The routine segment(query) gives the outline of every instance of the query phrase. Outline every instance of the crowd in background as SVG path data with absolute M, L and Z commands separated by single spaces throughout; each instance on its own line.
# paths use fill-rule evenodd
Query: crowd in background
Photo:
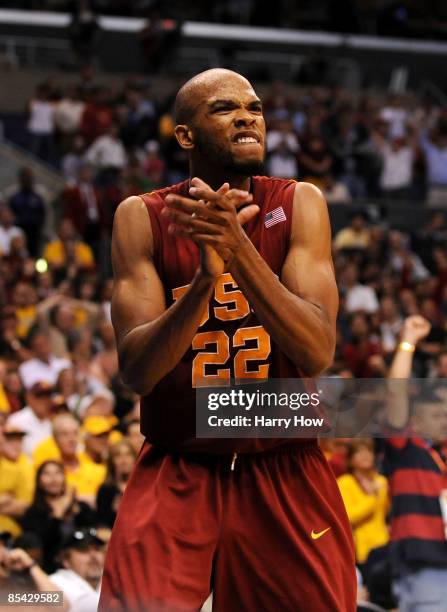
M 28 105 L 27 125 L 30 151 L 58 166 L 65 179 L 65 189 L 51 202 L 30 167 L 21 168 L 16 183 L 2 193 L 0 216 L 0 531 L 6 546 L 5 532 L 20 552 L 15 552 L 10 567 L 35 571 L 32 558 L 55 585 L 79 575 L 96 593 L 104 551 L 128 477 L 141 444 L 138 398 L 121 382 L 110 312 L 112 286 L 109 255 L 114 210 L 123 198 L 183 180 L 188 176 L 187 156 L 178 146 L 174 136 L 173 99 L 160 103 L 146 82 L 131 78 L 120 93 L 96 85 L 86 73 L 78 85 L 66 88 L 51 79 L 41 85 Z M 447 378 L 447 223 L 442 207 L 447 205 L 447 112 L 431 101 L 409 97 L 351 97 L 342 91 L 311 90 L 296 100 L 279 84 L 274 85 L 263 99 L 268 128 L 266 174 L 315 182 L 331 203 L 354 203 L 349 224 L 334 235 L 333 254 L 341 301 L 337 329 L 336 359 L 327 374 L 344 378 L 388 378 L 404 339 L 413 348 L 410 375 L 430 379 Z M 356 540 L 357 561 L 373 599 L 385 607 L 395 606 L 389 584 L 389 529 L 390 495 L 381 450 L 370 440 L 325 442 L 325 451 L 338 477 Z M 424 225 L 409 233 L 369 216 L 359 203 L 366 195 L 436 205 Z M 421 316 L 426 326 L 423 334 L 408 336 L 414 316 Z M 76 555 L 88 555 L 84 565 Z
M 447 110 L 430 96 L 365 94 L 354 95 L 339 88 L 310 87 L 298 95 L 292 95 L 280 81 L 269 89 L 264 99 L 264 110 L 269 128 L 267 170 L 269 174 L 314 182 L 323 189 L 330 203 L 349 202 L 353 199 L 379 197 L 415 201 L 427 199 L 430 205 L 447 205 Z M 27 144 L 32 153 L 61 168 L 69 187 L 93 183 L 100 192 L 97 215 L 103 229 L 110 227 L 111 218 L 119 200 L 135 188 L 142 191 L 184 179 L 188 175 L 187 155 L 178 148 L 174 135 L 173 96 L 159 99 L 155 88 L 145 78 L 130 77 L 120 91 L 95 84 L 94 70 L 85 67 L 78 83 L 67 87 L 51 77 L 39 86 L 28 104 L 24 125 L 28 134 Z M 91 173 L 84 171 L 90 165 Z
M 132 16 L 155 16 L 167 19 L 201 21 L 260 26 L 324 30 L 343 32 L 365 32 L 378 35 L 445 39 L 445 25 L 447 21 L 447 11 L 443 0 L 302 0 L 298 3 L 291 0 L 281 0 L 275 4 L 261 0 L 221 0 L 211 3 L 201 0 L 185 3 L 178 0 L 138 0 L 130 3 L 123 0 L 5 0 L 4 6 L 12 8 L 71 12 L 80 15 L 84 14 L 84 20 L 91 25 L 93 15 L 98 14 Z M 85 16 L 88 11 L 90 17 Z

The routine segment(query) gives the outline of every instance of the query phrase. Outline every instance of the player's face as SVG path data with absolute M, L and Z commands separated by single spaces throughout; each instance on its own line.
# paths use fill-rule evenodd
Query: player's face
M 211 90 L 207 90 L 207 94 L 197 110 L 192 129 L 194 138 L 194 147 L 204 158 L 221 165 L 227 170 L 241 174 L 255 174 L 261 172 L 265 155 L 265 123 L 263 115 L 261 102 L 251 86 L 244 78 L 230 77 L 224 82 L 220 83 Z

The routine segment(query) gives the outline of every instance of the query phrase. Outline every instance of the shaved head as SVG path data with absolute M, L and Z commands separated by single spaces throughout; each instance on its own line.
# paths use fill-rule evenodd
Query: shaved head
M 201 176 L 219 176 L 219 179 L 208 179 L 220 185 L 233 176 L 248 176 L 261 173 L 265 154 L 265 124 L 262 112 L 262 104 L 251 84 L 246 78 L 233 71 L 225 69 L 211 69 L 196 75 L 182 86 L 177 95 L 175 105 L 176 120 L 175 135 L 180 146 L 188 151 L 190 162 L 190 171 Z
M 175 118 L 177 124 L 189 124 L 192 120 L 198 107 L 210 94 L 214 88 L 224 82 L 228 82 L 228 79 L 242 82 L 251 87 L 251 85 L 247 79 L 238 73 L 231 70 L 220 68 L 215 68 L 204 71 L 195 76 L 185 83 L 178 91 L 175 102 Z

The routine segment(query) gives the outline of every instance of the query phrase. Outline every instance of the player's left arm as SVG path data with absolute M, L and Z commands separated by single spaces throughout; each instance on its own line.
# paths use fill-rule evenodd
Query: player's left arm
M 316 376 L 332 363 L 336 339 L 336 320 L 338 308 L 338 296 L 331 254 L 331 232 L 326 202 L 320 191 L 311 184 L 298 183 L 295 189 L 291 238 L 288 252 L 279 278 L 274 274 L 248 238 L 237 252 L 230 265 L 230 271 L 265 328 L 281 349 L 306 376 Z

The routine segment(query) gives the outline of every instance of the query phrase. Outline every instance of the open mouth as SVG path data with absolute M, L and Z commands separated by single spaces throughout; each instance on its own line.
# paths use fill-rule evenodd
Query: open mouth
M 259 139 L 256 134 L 250 133 L 242 133 L 238 135 L 237 135 L 233 138 L 233 142 L 238 145 L 242 145 L 259 144 Z

